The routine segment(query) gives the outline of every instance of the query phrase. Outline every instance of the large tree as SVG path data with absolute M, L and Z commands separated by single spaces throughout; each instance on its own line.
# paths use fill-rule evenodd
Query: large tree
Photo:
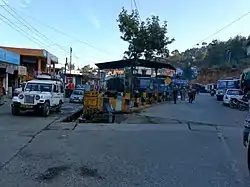
M 168 57 L 169 53 L 167 45 L 171 44 L 174 40 L 167 37 L 167 22 L 164 22 L 161 26 L 159 16 L 152 16 L 146 19 L 146 21 L 141 21 L 138 13 L 135 9 L 130 13 L 125 9 L 123 8 L 119 15 L 117 20 L 118 22 L 119 29 L 122 34 L 121 39 L 129 43 L 128 50 L 124 52 L 125 58 L 129 58 L 129 59 L 133 58 L 137 59 L 138 58 L 142 58 L 151 59 L 155 57 Z

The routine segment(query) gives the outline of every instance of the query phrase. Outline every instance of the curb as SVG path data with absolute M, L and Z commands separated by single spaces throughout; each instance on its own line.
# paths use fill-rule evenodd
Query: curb
M 129 109 L 130 110 L 126 112 L 120 111 L 115 111 L 114 114 L 129 114 L 139 112 L 147 108 L 152 107 L 157 105 L 166 104 L 170 102 L 168 101 L 164 101 L 164 102 L 149 104 L 144 105 L 146 106 L 133 107 Z
M 64 116 L 60 118 L 57 120 L 55 121 L 64 122 L 71 121 L 72 120 L 78 115 L 83 113 L 83 108 L 81 108 L 77 110 L 70 114 L 66 116 Z

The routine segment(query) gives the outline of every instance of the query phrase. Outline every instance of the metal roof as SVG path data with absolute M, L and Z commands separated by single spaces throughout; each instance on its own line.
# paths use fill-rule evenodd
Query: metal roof
M 130 59 L 126 60 L 112 61 L 108 62 L 100 63 L 95 64 L 98 68 L 102 70 L 105 69 L 119 69 L 129 67 L 133 66 L 132 65 L 141 67 L 154 68 L 160 69 L 164 68 L 173 70 L 177 70 L 173 66 L 167 63 L 165 63 L 154 61 L 139 59 L 136 60 Z

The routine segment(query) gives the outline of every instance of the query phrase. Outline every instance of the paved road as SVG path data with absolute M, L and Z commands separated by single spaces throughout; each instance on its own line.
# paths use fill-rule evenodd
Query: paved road
M 0 169 L 4 165 L 21 149 L 38 133 L 48 125 L 64 116 L 72 113 L 78 109 L 81 106 L 77 104 L 71 104 L 66 99 L 66 103 L 63 105 L 61 113 L 52 112 L 52 113 L 48 118 L 38 116 L 31 112 L 24 113 L 20 116 L 13 116 L 11 113 L 11 109 L 10 107 L 11 101 L 7 101 L 7 103 L 0 107 L 0 165 Z
M 230 109 L 225 107 L 209 96 L 201 95 L 194 104 L 180 103 L 176 105 L 170 104 L 160 105 L 147 109 L 139 115 L 132 115 L 122 124 L 79 124 L 71 123 L 67 124 L 55 123 L 38 135 L 5 166 L 0 169 L 0 186 L 22 186 L 26 187 L 41 186 L 115 186 L 140 186 L 145 187 L 149 186 L 192 187 L 196 186 L 209 187 L 245 187 L 250 186 L 250 178 L 246 168 L 246 151 L 243 147 L 241 139 L 242 123 L 245 113 Z

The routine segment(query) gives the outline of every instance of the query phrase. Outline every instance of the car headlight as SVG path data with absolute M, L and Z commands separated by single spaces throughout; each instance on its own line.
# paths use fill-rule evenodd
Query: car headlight
M 24 97 L 24 95 L 20 94 L 19 97 L 19 99 L 23 99 Z
M 35 97 L 36 100 L 39 100 L 40 98 L 39 94 L 38 96 L 37 94 Z

